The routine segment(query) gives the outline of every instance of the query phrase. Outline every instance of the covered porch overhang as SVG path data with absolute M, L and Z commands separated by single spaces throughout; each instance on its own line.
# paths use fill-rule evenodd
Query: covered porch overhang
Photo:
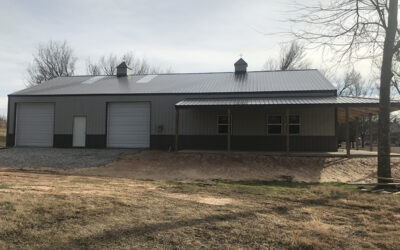
M 346 124 L 346 155 L 350 157 L 349 123 L 352 121 L 357 121 L 362 118 L 368 117 L 370 126 L 370 141 L 372 141 L 372 117 L 379 114 L 379 98 L 345 97 L 328 96 L 326 97 L 280 97 L 234 98 L 229 98 L 185 99 L 175 104 L 176 112 L 175 137 L 175 150 L 178 151 L 179 147 L 179 111 L 183 109 L 218 108 L 225 108 L 229 120 L 232 109 L 240 107 L 276 107 L 285 108 L 285 112 L 286 120 L 288 120 L 291 108 L 298 107 L 304 108 L 323 107 L 335 107 L 336 121 L 339 124 Z M 289 124 L 286 122 L 284 126 L 286 137 L 286 153 L 290 154 L 290 141 Z M 391 112 L 400 110 L 400 101 L 396 100 L 391 100 Z M 229 125 L 227 136 L 227 151 L 231 150 L 231 129 Z M 372 145 L 370 142 L 370 151 L 372 151 Z

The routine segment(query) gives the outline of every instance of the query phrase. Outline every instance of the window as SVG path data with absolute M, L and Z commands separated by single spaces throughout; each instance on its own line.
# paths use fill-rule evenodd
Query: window
M 280 116 L 274 115 L 270 115 L 269 117 L 268 115 L 268 119 L 267 128 L 268 134 L 281 134 L 282 130 L 282 117 Z
M 289 133 L 292 134 L 299 134 L 300 132 L 300 119 L 299 115 L 289 115 Z
M 231 118 L 231 122 L 229 125 L 228 120 L 228 116 L 226 115 L 221 115 L 219 116 L 218 117 L 217 125 L 218 129 L 218 133 L 221 134 L 227 134 L 228 132 L 228 128 L 232 123 L 232 116 Z M 232 134 L 232 131 L 231 132 Z

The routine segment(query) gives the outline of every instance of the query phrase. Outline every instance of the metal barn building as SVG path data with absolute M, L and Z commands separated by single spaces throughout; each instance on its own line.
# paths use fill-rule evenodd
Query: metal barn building
M 129 75 L 129 69 L 124 62 L 118 67 L 116 76 L 82 76 L 60 77 L 9 95 L 8 112 L 7 146 L 119 148 L 230 150 L 284 151 L 310 152 L 337 151 L 337 127 L 339 123 L 378 114 L 378 99 L 337 97 L 335 88 L 318 70 L 278 71 L 267 71 L 247 72 L 247 63 L 241 58 L 235 65 L 235 72 L 211 73 L 140 75 Z M 393 110 L 398 109 L 400 103 L 392 103 Z

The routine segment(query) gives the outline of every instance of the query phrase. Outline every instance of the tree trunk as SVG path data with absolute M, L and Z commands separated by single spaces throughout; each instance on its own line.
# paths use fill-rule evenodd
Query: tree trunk
M 385 38 L 384 45 L 380 81 L 381 79 L 380 88 L 379 117 L 378 134 L 378 183 L 388 182 L 388 179 L 380 179 L 380 177 L 387 178 L 391 178 L 390 155 L 389 133 L 390 105 L 390 90 L 392 75 L 392 62 L 394 51 L 394 45 L 397 26 L 398 0 L 390 0 L 388 14 L 388 25 Z

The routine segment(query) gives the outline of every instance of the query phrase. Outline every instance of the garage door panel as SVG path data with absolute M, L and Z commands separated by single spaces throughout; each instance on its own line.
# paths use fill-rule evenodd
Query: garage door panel
M 150 103 L 110 103 L 108 106 L 108 124 L 107 147 L 133 148 L 148 148 L 150 143 Z
M 17 106 L 16 136 L 16 146 L 32 146 L 49 147 L 53 146 L 54 115 L 54 105 L 51 103 L 18 103 Z

